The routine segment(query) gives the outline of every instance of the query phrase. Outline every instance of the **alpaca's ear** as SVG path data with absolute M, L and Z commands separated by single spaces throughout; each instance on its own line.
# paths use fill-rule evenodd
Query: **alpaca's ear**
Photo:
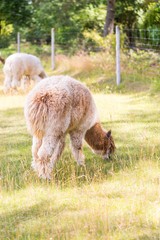
M 109 130 L 106 135 L 106 138 L 109 138 L 111 135 L 111 130 Z

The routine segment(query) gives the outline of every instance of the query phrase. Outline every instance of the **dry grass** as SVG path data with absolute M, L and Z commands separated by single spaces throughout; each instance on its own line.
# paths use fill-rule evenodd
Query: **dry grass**
M 129 83 L 125 79 L 120 88 L 116 88 L 111 78 L 114 74 L 113 58 L 109 58 L 105 54 L 92 56 L 86 56 L 82 55 L 69 58 L 62 56 L 57 57 L 57 68 L 54 73 L 67 73 L 82 80 L 95 92 L 94 97 L 99 111 L 103 126 L 107 129 L 112 129 L 117 148 L 115 156 L 111 160 L 106 162 L 92 153 L 85 144 L 84 151 L 86 158 L 86 168 L 81 168 L 76 165 L 69 149 L 69 140 L 61 158 L 53 171 L 51 182 L 40 180 L 30 167 L 31 159 L 31 138 L 27 132 L 23 112 L 25 94 L 11 95 L 4 95 L 0 85 L 0 133 L 1 137 L 0 152 L 0 239 L 19 240 L 52 240 L 83 240 L 91 239 L 100 240 L 141 240 L 160 239 L 160 145 L 159 133 L 160 129 L 159 112 L 160 98 L 157 92 L 151 95 L 152 84 L 150 83 L 145 87 L 146 80 L 137 80 L 138 76 L 146 76 L 145 71 L 138 66 L 132 69 L 133 62 L 128 65 L 128 77 L 134 76 L 134 80 Z M 155 80 L 158 75 L 157 59 L 155 67 L 150 67 L 146 77 L 151 80 L 151 68 L 155 73 Z M 3 83 L 3 75 L 0 70 L 0 83 Z M 112 93 L 128 90 L 127 94 Z M 49 64 L 47 74 L 52 75 Z M 136 91 L 138 85 L 140 90 Z M 125 61 L 128 61 L 126 56 Z
M 79 168 L 74 161 L 68 148 L 66 148 L 62 157 L 53 171 L 52 182 L 40 181 L 30 167 L 31 157 L 31 141 L 30 137 L 27 133 L 23 113 L 24 96 L 20 95 L 14 96 L 0 96 L 0 113 L 1 135 L 2 143 L 0 147 L 0 173 L 1 177 L 0 184 L 0 189 L 1 193 L 0 198 L 0 239 L 71 239 L 75 240 L 84 239 L 109 239 L 113 240 L 130 239 L 160 239 L 160 167 L 159 134 L 160 124 L 158 118 L 157 106 L 159 105 L 159 100 L 155 97 L 153 99 L 143 94 L 138 95 L 119 95 L 113 94 L 109 95 L 99 94 L 95 94 L 95 98 L 103 124 L 107 129 L 112 128 L 117 147 L 117 152 L 113 159 L 109 162 L 105 162 L 100 158 L 92 154 L 85 144 L 84 150 L 86 157 L 86 169 Z

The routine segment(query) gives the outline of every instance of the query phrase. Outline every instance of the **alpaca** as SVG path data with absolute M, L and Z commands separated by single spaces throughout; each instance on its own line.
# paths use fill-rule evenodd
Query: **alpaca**
M 65 145 L 65 138 L 66 134 L 70 134 L 71 148 L 74 157 L 79 165 L 84 165 L 84 156 L 82 152 L 82 143 L 84 138 L 95 154 L 99 154 L 106 160 L 115 149 L 114 142 L 110 131 L 107 132 L 101 127 L 96 106 L 92 96 L 88 88 L 78 81 L 68 76 L 51 76 L 40 82 L 31 90 L 26 99 L 24 110 L 24 113 L 28 130 L 33 137 L 32 152 L 33 159 L 32 166 L 39 176 L 40 177 L 50 179 L 51 172 L 54 165 L 61 155 Z
M 22 53 L 17 53 L 10 55 L 5 61 L 3 71 L 5 76 L 4 85 L 4 92 L 6 92 L 10 89 L 12 88 L 15 89 L 22 84 L 23 88 L 25 89 L 26 86 L 30 79 L 37 81 L 37 82 L 41 80 L 47 76 L 43 68 L 39 59 L 35 56 L 30 54 Z

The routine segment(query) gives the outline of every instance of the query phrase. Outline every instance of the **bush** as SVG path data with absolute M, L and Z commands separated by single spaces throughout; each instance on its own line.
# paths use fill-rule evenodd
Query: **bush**
M 94 31 L 86 31 L 83 33 L 85 40 L 85 45 L 88 47 L 92 47 L 94 49 L 98 48 L 102 50 L 102 49 L 107 51 L 112 54 L 115 54 L 116 44 L 116 35 L 114 34 L 109 34 L 108 36 L 104 37 L 101 36 L 97 31 L 93 30 Z M 124 44 L 126 37 L 126 36 L 123 32 L 121 35 L 121 49 L 124 49 Z
M 10 24 L 6 24 L 6 22 L 4 21 L 0 21 L 1 34 L 0 35 L 0 48 L 4 48 L 9 46 L 10 42 L 11 33 L 13 32 L 13 26 Z

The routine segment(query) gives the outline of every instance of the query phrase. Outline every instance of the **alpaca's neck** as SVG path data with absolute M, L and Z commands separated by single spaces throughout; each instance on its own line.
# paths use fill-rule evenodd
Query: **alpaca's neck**
M 96 123 L 95 125 L 88 130 L 87 131 L 85 135 L 85 140 L 88 144 L 93 150 L 103 150 L 104 144 L 104 139 L 106 135 L 106 133 L 102 128 L 100 124 L 101 123 Z

